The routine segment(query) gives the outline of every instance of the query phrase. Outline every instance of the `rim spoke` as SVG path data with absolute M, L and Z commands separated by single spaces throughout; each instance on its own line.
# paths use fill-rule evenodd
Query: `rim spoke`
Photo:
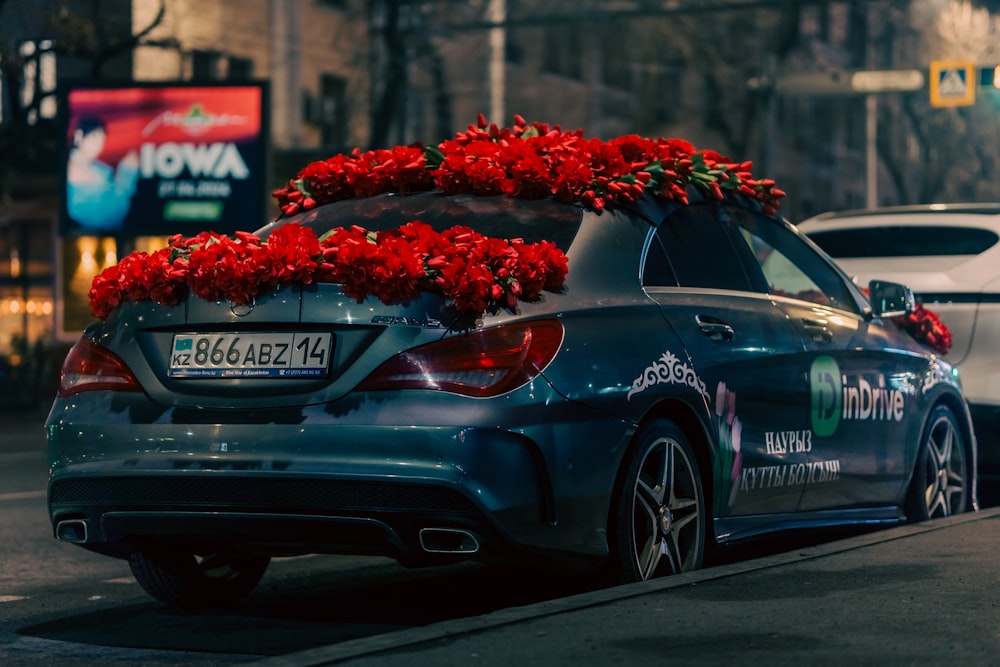
M 928 483 L 925 493 L 928 515 L 934 517 L 940 498 L 940 492 L 938 480 L 935 470 L 929 468 L 928 473 L 931 478 Z
M 683 562 L 683 556 L 680 548 L 678 531 L 671 530 L 669 536 L 664 541 L 664 548 L 672 574 L 676 574 L 682 572 Z
M 653 536 L 648 539 L 641 552 L 638 556 L 638 563 L 640 575 L 642 580 L 646 580 L 651 578 L 659 563 L 664 550 L 663 545 L 663 540 L 657 539 Z
M 946 420 L 943 427 L 944 432 L 940 452 L 939 464 L 942 469 L 951 461 L 954 439 L 954 431 L 950 423 Z
M 646 451 L 633 491 L 632 546 L 638 576 L 644 581 L 666 573 L 678 573 L 683 571 L 700 539 L 698 523 L 702 516 L 697 498 L 692 497 L 697 491 L 698 485 L 693 476 L 692 466 L 682 444 L 669 437 L 662 437 L 652 443 Z
M 945 505 L 947 509 L 947 513 L 949 516 L 955 513 L 959 508 L 955 507 L 956 497 L 960 503 L 964 491 L 961 488 L 949 486 L 945 493 Z
M 932 516 L 947 517 L 960 510 L 964 499 L 965 488 L 964 453 L 956 441 L 957 433 L 952 423 L 944 418 L 929 444 L 928 474 L 933 476 L 933 481 L 929 483 L 928 496 L 928 513 Z
M 655 534 L 657 526 L 657 519 L 660 505 L 638 490 L 635 496 L 635 501 L 636 515 L 635 513 L 636 528 L 639 528 L 639 523 L 646 523 L 647 527 L 646 534 Z
M 937 438 L 932 436 L 928 443 L 928 459 L 927 464 L 929 469 L 936 471 L 941 469 L 944 458 Z
M 929 495 L 929 499 L 927 503 L 927 513 L 932 519 L 941 515 L 937 514 L 940 510 L 942 516 L 947 513 L 944 510 L 944 495 L 938 491 L 934 490 L 927 495 Z
M 672 525 L 671 533 L 679 536 L 684 527 L 698 519 L 698 512 L 692 512 L 682 516 L 675 516 Z
M 640 478 L 636 485 L 634 500 L 633 521 L 634 541 L 633 546 L 638 570 L 642 580 L 650 578 L 658 565 L 661 555 L 658 521 L 662 495 L 662 489 L 652 488 Z
M 674 474 L 674 443 L 670 442 L 663 445 L 664 452 L 659 487 L 661 491 L 660 498 L 662 504 L 664 495 L 668 490 L 672 497 L 673 492 Z
M 691 478 L 691 467 L 682 449 L 678 445 L 671 481 L 669 508 L 672 514 L 669 539 L 672 557 L 671 558 L 674 574 L 684 570 L 692 544 L 696 544 L 698 540 L 697 533 L 694 540 L 688 539 L 692 530 L 697 531 L 697 522 L 700 518 L 700 508 L 696 498 L 686 496 L 696 488 L 696 481 Z M 677 462 L 682 463 L 678 469 Z
M 681 513 L 690 508 L 697 508 L 697 500 L 693 499 L 675 499 L 669 506 L 674 514 Z
M 640 478 L 636 486 L 636 499 L 646 506 L 658 508 L 662 505 L 663 495 L 664 495 L 662 487 L 651 487 Z

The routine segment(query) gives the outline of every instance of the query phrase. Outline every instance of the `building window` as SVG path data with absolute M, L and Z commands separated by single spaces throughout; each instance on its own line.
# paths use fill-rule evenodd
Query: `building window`
M 347 121 L 346 94 L 347 84 L 345 79 L 332 75 L 326 74 L 321 76 L 318 122 L 321 133 L 321 141 L 323 146 L 339 147 L 345 145 L 347 138 Z
M 574 79 L 583 80 L 583 59 L 587 52 L 583 44 L 583 32 L 576 26 L 554 26 L 546 29 L 543 69 L 549 73 Z
M 520 40 L 514 35 L 512 30 L 508 29 L 505 33 L 505 45 L 504 54 L 506 62 L 512 64 L 521 64 L 524 60 L 524 49 Z
M 56 88 L 56 58 L 51 40 L 23 41 L 19 48 L 19 52 L 24 61 L 23 70 L 23 80 L 21 92 L 21 103 L 29 112 L 27 118 L 28 124 L 34 124 L 41 118 L 50 119 L 55 117 L 57 112 L 57 102 L 54 95 Z
M 192 78 L 198 80 L 221 80 L 222 58 L 218 52 L 200 50 L 195 50 L 191 52 L 191 68 Z
M 231 81 L 247 81 L 253 78 L 253 63 L 252 59 L 247 58 L 231 57 L 228 60 L 227 79 Z
M 684 97 L 681 92 L 684 66 L 672 64 L 668 58 L 659 63 L 631 63 L 629 75 L 623 73 L 615 74 L 615 78 L 628 76 L 632 91 L 637 103 L 635 109 L 635 121 L 640 128 L 657 128 L 678 118 L 683 110 L 682 103 Z M 609 86 L 615 85 L 606 79 L 605 84 Z

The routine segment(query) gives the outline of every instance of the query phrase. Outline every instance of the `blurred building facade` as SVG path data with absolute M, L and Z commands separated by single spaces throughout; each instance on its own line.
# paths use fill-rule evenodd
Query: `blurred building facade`
M 210 82 L 267 81 L 270 93 L 271 167 L 268 182 L 274 186 L 293 175 L 304 162 L 367 141 L 369 114 L 369 4 L 363 0 L 216 0 L 212 2 L 132 0 L 106 0 L 100 3 L 14 0 L 0 4 L 0 59 L 17 60 L 17 76 L 0 77 L 0 123 L 23 126 L 26 136 L 13 138 L 12 149 L 36 142 L 41 154 L 28 155 L 0 178 L 0 354 L 0 405 L 33 404 L 39 393 L 47 401 L 63 353 L 79 333 L 57 327 L 61 272 L 86 273 L 86 266 L 63 266 L 65 257 L 96 267 L 110 263 L 151 240 L 73 239 L 59 237 L 61 166 L 59 88 L 69 82 L 117 83 L 161 81 Z M 256 229 L 275 213 L 270 210 L 263 220 L 247 220 L 244 229 Z
M 61 132 L 55 90 L 65 81 L 267 81 L 270 93 L 271 185 L 280 186 L 307 162 L 349 149 L 445 140 L 483 114 L 498 124 L 509 124 L 514 114 L 603 137 L 632 133 L 681 138 L 755 164 L 757 173 L 776 178 L 790 194 L 782 211 L 793 221 L 826 210 L 862 207 L 872 199 L 872 155 L 877 204 L 1000 199 L 1000 127 L 996 97 L 968 109 L 930 109 L 925 93 L 879 95 L 875 104 L 863 95 L 775 95 L 775 81 L 784 74 L 925 68 L 933 58 L 1000 59 L 993 45 L 1000 26 L 988 3 L 951 0 L 824 0 L 727 4 L 726 0 L 679 2 L 574 0 L 245 0 L 0 0 L 0 394 L 5 374 L 22 372 L 40 349 L 56 347 L 55 361 L 32 362 L 31 377 L 51 377 L 51 367 L 75 332 L 58 332 L 54 326 L 62 241 L 58 235 Z M 111 258 L 134 248 L 127 245 L 110 249 Z M 253 229 L 267 220 L 252 220 L 244 228 Z

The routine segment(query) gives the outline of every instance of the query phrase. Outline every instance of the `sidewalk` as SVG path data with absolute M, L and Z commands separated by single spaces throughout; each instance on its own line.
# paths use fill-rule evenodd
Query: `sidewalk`
M 0 407 L 0 442 L 8 435 L 22 436 L 26 434 L 35 433 L 41 434 L 43 429 L 49 406 L 29 409 L 19 409 Z
M 458 620 L 361 639 L 250 663 L 255 667 L 301 667 L 348 664 L 354 667 L 387 667 L 391 665 L 565 667 L 587 665 L 811 665 L 1000 665 L 1000 597 L 996 573 L 1000 549 L 1000 507 L 976 513 L 895 528 L 786 553 L 638 584 L 624 586 Z

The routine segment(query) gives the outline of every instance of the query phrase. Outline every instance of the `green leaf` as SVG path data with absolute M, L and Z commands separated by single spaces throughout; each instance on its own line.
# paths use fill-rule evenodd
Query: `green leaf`
M 436 146 L 429 146 L 425 148 L 425 160 L 429 169 L 437 168 L 444 160 L 444 153 Z
M 312 195 L 308 187 L 308 184 L 306 180 L 301 178 L 295 180 L 295 185 L 297 190 L 302 194 L 307 197 L 311 197 Z

